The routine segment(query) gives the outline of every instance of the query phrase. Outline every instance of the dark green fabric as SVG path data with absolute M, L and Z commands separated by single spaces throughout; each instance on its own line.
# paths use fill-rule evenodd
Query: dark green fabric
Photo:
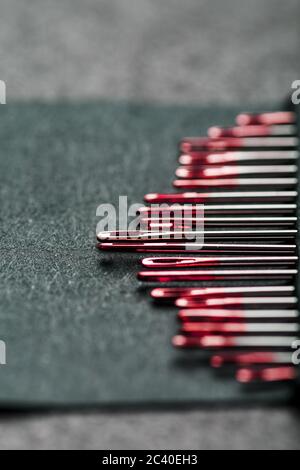
M 247 392 L 230 377 L 220 377 L 204 364 L 201 354 L 176 352 L 169 343 L 177 327 L 174 309 L 155 307 L 136 278 L 139 256 L 126 254 L 101 254 L 95 248 L 96 207 L 101 203 L 117 203 L 119 195 L 128 195 L 130 202 L 141 202 L 144 192 L 169 191 L 175 167 L 178 141 L 185 134 L 201 134 L 211 125 L 217 123 L 231 124 L 238 109 L 201 109 L 190 107 L 163 107 L 143 105 L 111 104 L 106 102 L 89 104 L 20 104 L 1 106 L 0 111 L 1 277 L 0 288 L 0 338 L 7 343 L 7 365 L 0 367 L 0 405 L 88 405 L 156 403 L 168 403 L 275 402 L 288 400 L 292 391 L 288 386 Z

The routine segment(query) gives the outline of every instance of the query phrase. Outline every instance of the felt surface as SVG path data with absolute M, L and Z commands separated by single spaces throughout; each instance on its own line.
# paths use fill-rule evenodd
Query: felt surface
M 299 79 L 299 27 L 300 5 L 298 0 L 225 0 L 138 0 L 131 0 L 130 7 L 122 0 L 1 0 L 0 33 L 0 75 L 7 83 L 8 103 L 13 99 L 89 99 L 101 98 L 110 99 L 145 100 L 152 102 L 183 104 L 206 103 L 240 104 L 246 107 L 250 103 L 273 103 L 288 93 L 294 80 Z
M 117 450 L 121 449 L 132 450 L 141 449 L 172 450 L 176 449 L 227 450 L 293 450 L 300 449 L 299 433 L 300 428 L 298 411 L 288 407 L 281 408 L 275 407 L 254 409 L 245 407 L 224 409 L 224 407 L 214 408 L 210 406 L 199 409 L 182 409 L 178 408 L 165 410 L 150 410 L 111 411 L 99 410 L 67 412 L 6 414 L 1 416 L 0 427 L 0 444 L 1 450 L 19 449 L 24 450 L 32 449 L 36 450 L 51 449 L 61 450 L 68 449 L 98 450 L 102 449 Z
M 138 255 L 103 255 L 94 248 L 97 206 L 102 203 L 117 203 L 119 195 L 128 195 L 129 202 L 141 202 L 144 192 L 169 190 L 175 163 L 177 141 L 182 135 L 204 132 L 209 125 L 219 122 L 230 125 L 237 110 L 231 109 L 144 106 L 120 104 L 95 103 L 78 105 L 11 105 L 1 109 L 0 124 L 1 258 L 0 311 L 1 337 L 7 344 L 7 365 L 0 368 L 1 380 L 0 399 L 2 405 L 97 404 L 199 402 L 275 402 L 288 400 L 293 392 L 289 387 L 252 391 L 250 395 L 231 379 L 220 378 L 203 364 L 201 355 L 174 351 L 170 345 L 170 340 L 177 327 L 173 309 L 156 309 L 136 279 Z

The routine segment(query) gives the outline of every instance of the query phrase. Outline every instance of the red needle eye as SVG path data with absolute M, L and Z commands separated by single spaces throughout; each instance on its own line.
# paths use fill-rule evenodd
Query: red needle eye
M 296 122 L 296 115 L 294 112 L 284 111 L 277 112 L 269 112 L 257 114 L 246 113 L 242 113 L 237 116 L 236 121 L 239 126 L 257 125 L 271 125 L 288 124 L 292 124 Z
M 295 380 L 297 375 L 295 367 L 289 366 L 284 367 L 273 367 L 263 368 L 258 370 L 250 368 L 243 368 L 238 371 L 236 375 L 237 380 L 242 383 L 250 383 L 258 381 L 261 382 L 267 382 L 290 381 Z

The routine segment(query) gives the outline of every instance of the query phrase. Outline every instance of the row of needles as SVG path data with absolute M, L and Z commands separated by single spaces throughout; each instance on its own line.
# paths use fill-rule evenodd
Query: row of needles
M 206 136 L 183 138 L 179 145 L 178 165 L 173 182 L 173 191 L 166 193 L 147 193 L 144 198 L 146 204 L 140 209 L 140 227 L 135 230 L 104 231 L 97 234 L 98 248 L 104 251 L 146 253 L 148 257 L 142 259 L 138 279 L 152 287 L 151 296 L 154 302 L 162 306 L 174 306 L 178 330 L 172 339 L 173 346 L 179 350 L 202 350 L 208 353 L 210 366 L 215 369 L 230 368 L 238 382 L 246 384 L 294 383 L 297 377 L 297 368 L 293 360 L 294 346 L 299 343 L 300 329 L 296 281 L 298 274 L 297 224 L 298 178 L 298 162 L 299 158 L 296 115 L 292 110 L 254 114 L 246 113 L 239 114 L 233 127 L 228 128 L 217 126 L 209 128 Z

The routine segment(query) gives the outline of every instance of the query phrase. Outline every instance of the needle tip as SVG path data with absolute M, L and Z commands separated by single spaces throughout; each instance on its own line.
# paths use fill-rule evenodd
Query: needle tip
M 175 347 L 182 347 L 186 346 L 187 342 L 187 340 L 185 336 L 181 335 L 177 335 L 173 337 L 172 341 L 172 345 Z
M 249 383 L 253 381 L 255 377 L 254 371 L 250 369 L 246 368 L 241 368 L 243 369 L 238 370 L 236 374 L 236 378 L 238 382 L 243 383 Z
M 221 127 L 213 126 L 208 129 L 208 136 L 213 139 L 216 139 L 221 137 L 222 135 L 222 130 L 219 128 Z
M 179 298 L 175 300 L 175 304 L 176 306 L 181 308 L 183 307 L 187 307 L 188 305 L 188 300 L 185 298 Z M 178 313 L 179 317 L 180 317 L 180 312 Z
M 100 250 L 105 251 L 112 250 L 114 247 L 113 243 L 109 242 L 100 242 L 96 244 L 96 247 Z
M 104 232 L 98 232 L 97 234 L 97 238 L 100 242 L 101 241 L 109 239 L 110 235 L 110 232 L 106 231 L 102 231 Z
M 149 193 L 144 196 L 144 201 L 146 202 L 150 202 L 150 203 L 154 201 L 156 201 L 159 196 L 159 194 L 157 193 Z
M 163 290 L 159 288 L 156 288 L 151 291 L 151 297 L 154 298 L 163 298 L 164 296 L 164 292 Z
M 251 121 L 251 116 L 247 115 L 249 114 L 241 113 L 243 114 L 239 114 L 236 119 L 236 123 L 240 126 L 242 126 L 249 125 Z

